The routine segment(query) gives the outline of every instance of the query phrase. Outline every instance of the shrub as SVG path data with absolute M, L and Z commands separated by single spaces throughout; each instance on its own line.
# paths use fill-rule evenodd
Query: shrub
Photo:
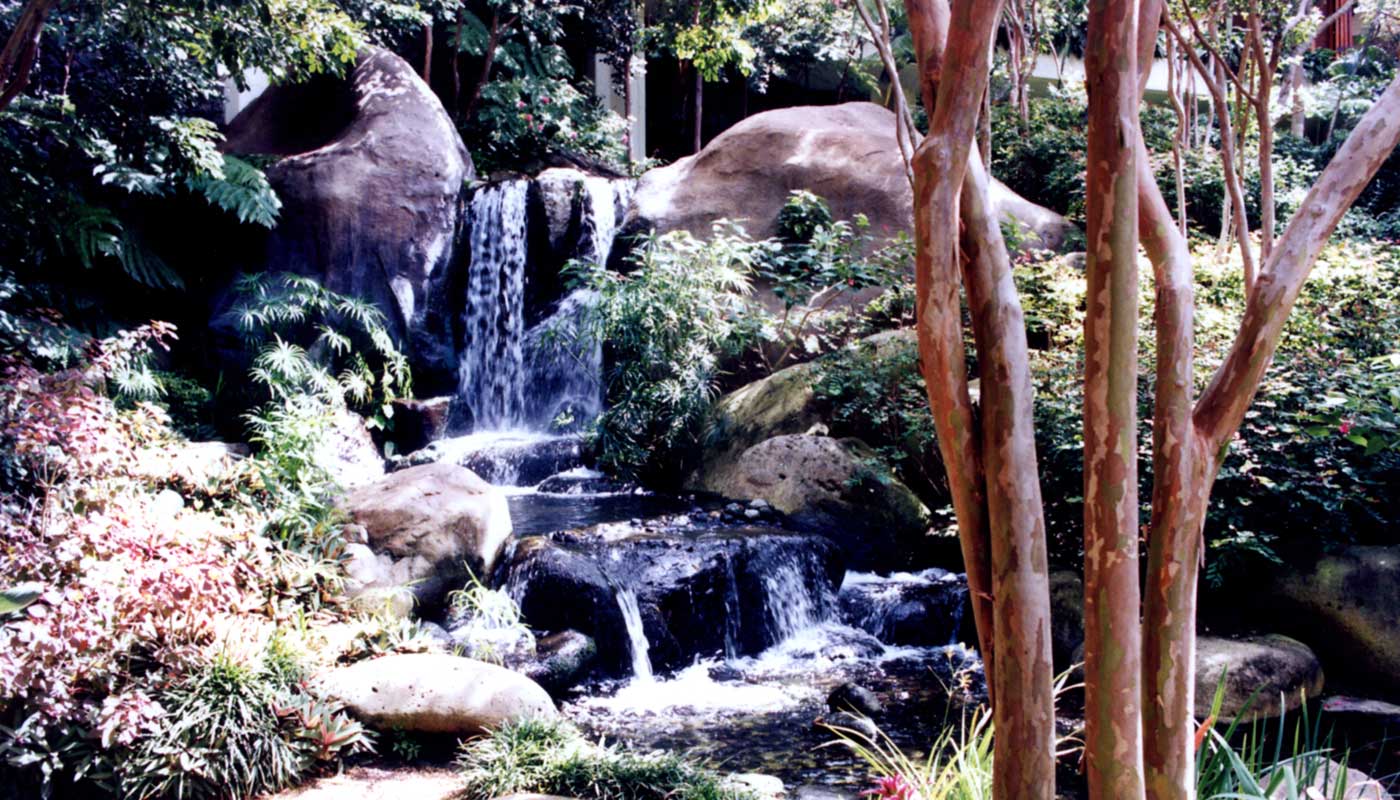
M 287 665 L 276 656 L 256 665 L 241 663 L 219 654 L 171 686 L 157 692 L 153 708 L 168 715 L 169 720 L 135 742 L 120 763 L 122 795 L 137 800 L 171 797 L 207 798 L 250 797 L 292 785 L 316 763 L 370 748 L 367 732 L 337 709 L 314 700 L 288 681 Z
M 523 792 L 558 795 L 588 800 L 753 800 L 747 792 L 726 785 L 716 773 L 673 755 L 661 753 L 640 754 L 620 748 L 591 743 L 571 724 L 556 720 L 527 720 L 504 725 L 488 736 L 464 742 L 457 761 L 466 782 L 462 795 L 470 800 L 483 800 Z
M 574 264 L 574 280 L 598 292 L 598 301 L 587 322 L 588 333 L 603 343 L 605 362 L 603 383 L 608 406 L 596 422 L 593 436 L 603 467 L 630 477 L 645 473 L 663 480 L 676 478 L 698 441 L 704 417 L 717 392 L 722 360 L 743 351 L 754 335 L 746 323 L 751 272 L 758 257 L 770 249 L 769 243 L 754 243 L 734 224 L 717 223 L 712 239 L 703 242 L 682 231 L 648 239 L 639 247 L 632 270 L 625 275 L 611 272 L 601 265 Z

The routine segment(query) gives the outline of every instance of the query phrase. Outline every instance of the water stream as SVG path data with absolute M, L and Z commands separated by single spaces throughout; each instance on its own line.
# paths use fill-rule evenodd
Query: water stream
M 555 536 L 595 562 L 614 592 L 604 611 L 614 630 L 590 632 L 613 649 L 600 660 L 631 666 L 623 678 L 595 678 L 572 691 L 560 705 L 566 715 L 595 734 L 649 748 L 673 749 L 713 760 L 726 770 L 774 773 L 792 788 L 805 784 L 858 786 L 869 774 L 846 752 L 823 747 L 834 735 L 816 724 L 827 712 L 826 695 L 847 680 L 877 692 L 888 709 L 877 721 L 898 745 L 917 756 L 955 710 L 949 699 L 975 696 L 981 667 L 974 653 L 958 644 L 965 593 L 954 577 L 940 572 L 895 575 L 840 574 L 808 534 L 728 524 L 718 507 L 693 498 L 658 495 L 616 482 L 586 468 L 577 431 L 602 411 L 601 344 L 580 335 L 597 298 L 585 289 L 561 295 L 544 308 L 527 314 L 526 298 L 533 267 L 529 247 L 531 182 L 513 179 L 480 188 L 470 202 L 470 255 L 458 372 L 459 397 L 470 433 L 431 444 L 442 458 L 467 466 L 506 493 L 516 537 Z M 602 262 L 608 258 L 632 183 L 588 176 L 578 188 L 579 236 L 574 256 Z M 936 625 L 909 609 L 936 616 Z
M 649 653 L 649 644 L 644 631 L 638 601 L 635 592 L 629 589 L 619 589 L 616 595 L 618 604 L 624 619 L 631 655 L 634 680 L 645 683 L 654 679 Z

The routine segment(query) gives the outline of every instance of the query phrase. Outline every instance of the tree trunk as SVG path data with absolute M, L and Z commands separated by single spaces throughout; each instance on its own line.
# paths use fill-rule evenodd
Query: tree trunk
M 1086 193 L 1088 291 L 1085 325 L 1084 429 L 1085 469 L 1085 750 L 1090 800 L 1131 800 L 1144 797 L 1142 761 L 1140 589 L 1138 567 L 1137 435 L 1138 225 L 1136 157 L 1138 136 L 1137 39 L 1138 0 L 1090 0 L 1085 64 L 1089 98 Z
M 694 84 L 694 117 L 692 151 L 697 154 L 703 147 L 703 105 L 704 83 L 703 76 L 700 70 L 692 62 L 692 67 L 695 71 Z
M 501 33 L 503 26 L 498 12 L 493 12 L 491 23 L 483 57 L 483 63 L 477 80 L 463 112 L 463 122 L 470 122 L 480 101 L 484 89 L 489 81 L 494 62 L 501 38 Z
M 28 85 L 37 56 L 40 41 L 48 16 L 57 5 L 57 0 L 27 0 L 14 27 L 0 52 L 0 111 L 4 110 Z
M 987 192 L 989 180 L 973 147 L 981 103 L 987 91 L 993 34 L 1001 3 L 958 0 L 947 14 L 939 0 L 912 0 L 908 5 L 926 105 L 932 108 L 929 133 L 915 152 L 916 275 L 921 362 L 971 575 L 983 569 L 989 548 L 992 601 L 992 686 L 995 729 L 994 796 L 1001 798 L 1054 798 L 1054 722 L 1049 643 L 1048 582 L 1044 532 L 1030 412 L 1031 396 L 1024 327 L 1005 249 Z M 981 425 L 973 412 L 968 391 L 962 330 L 957 244 L 960 240 L 983 381 Z M 961 35 L 933 41 L 951 25 Z M 979 617 L 979 635 L 987 627 Z

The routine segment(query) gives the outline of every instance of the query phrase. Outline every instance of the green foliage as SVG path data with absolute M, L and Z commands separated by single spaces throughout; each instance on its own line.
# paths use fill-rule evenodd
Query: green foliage
M 485 84 L 476 87 L 476 104 L 468 104 L 469 117 L 459 120 L 464 139 L 481 171 L 534 170 L 546 163 L 552 154 L 566 152 L 594 159 L 620 171 L 627 162 L 626 123 L 593 98 L 589 86 L 577 77 L 564 47 L 565 22 L 581 18 L 584 6 L 565 0 L 522 2 L 518 0 L 483 0 L 460 7 L 449 27 L 450 43 L 459 53 L 491 63 Z M 631 42 L 611 41 L 614 62 L 624 49 L 630 52 Z M 604 12 L 617 14 L 622 10 L 609 5 Z M 626 37 L 626 29 L 611 33 Z
M 598 301 L 590 320 L 592 333 L 605 346 L 604 388 L 608 406 L 596 423 L 594 435 L 603 467 L 627 475 L 670 476 L 693 455 L 705 415 L 717 393 L 722 361 L 743 351 L 753 334 L 745 322 L 753 265 L 770 246 L 752 241 L 734 224 L 716 223 L 715 235 L 704 242 L 683 231 L 645 240 L 636 252 L 630 273 L 611 273 L 604 265 L 573 264 L 574 281 L 597 292 Z
M 990 712 L 979 709 L 958 726 L 946 728 L 933 743 L 925 760 L 915 761 L 881 731 L 873 738 L 849 729 L 832 728 L 838 739 L 834 742 L 851 750 L 870 770 L 875 787 L 861 794 L 883 800 L 905 800 L 912 797 L 922 800 L 987 800 L 992 797 L 993 728 Z
M 887 339 L 879 343 L 866 340 L 823 357 L 814 391 L 822 406 L 832 436 L 858 438 L 871 445 L 901 481 L 927 499 L 941 495 L 944 478 L 941 462 L 937 456 L 935 431 L 922 375 L 918 368 L 918 349 L 912 337 Z
M 82 272 L 114 266 L 140 285 L 161 291 L 183 287 L 182 265 L 165 262 L 158 243 L 158 201 L 176 202 L 195 196 L 245 222 L 271 227 L 280 205 L 257 166 L 220 153 L 217 124 L 203 117 L 222 100 L 225 75 L 242 83 L 249 70 L 260 70 L 276 83 L 343 69 L 364 41 L 364 26 L 330 0 L 233 0 L 214 9 L 181 0 L 154 3 L 121 2 L 65 6 L 47 19 L 39 51 L 63 56 L 38 59 L 26 93 L 0 114 L 0 253 L 0 272 L 14 273 L 33 286 L 79 286 L 90 281 Z M 0 1 L 0 30 L 11 30 L 25 3 Z
M 598 292 L 599 301 L 585 327 L 604 347 L 606 409 L 592 431 L 600 462 L 608 469 L 662 483 L 678 478 L 690 465 L 699 444 L 703 423 L 724 379 L 725 367 L 770 372 L 829 351 L 875 325 L 896 325 L 908 315 L 908 293 L 898 277 L 908 272 L 913 249 L 906 237 L 878 247 L 867 234 L 865 218 L 832 222 L 825 202 L 809 193 L 796 193 L 786 208 L 780 225 L 787 239 L 753 240 L 736 223 L 720 220 L 704 242 L 682 231 L 648 239 L 635 251 L 632 271 L 618 275 L 599 265 L 573 264 L 573 280 Z M 755 281 L 783 302 L 776 314 L 750 293 Z M 870 306 L 849 301 L 850 293 L 871 288 L 884 290 Z
M 495 80 L 483 89 L 481 107 L 469 131 L 468 139 L 474 158 L 488 171 L 539 165 L 550 152 L 565 151 L 589 156 L 609 165 L 618 166 L 626 162 L 626 122 L 606 109 L 589 94 L 572 85 L 567 74 L 545 73 Z M 559 71 L 572 70 L 560 52 Z
M 1223 677 L 1214 696 L 1211 713 L 1203 729 L 1198 732 L 1197 795 L 1204 800 L 1331 800 L 1367 794 L 1362 785 L 1349 784 L 1348 766 L 1349 755 L 1334 748 L 1331 734 L 1323 730 L 1321 716 L 1314 718 L 1305 703 L 1290 732 L 1286 713 L 1274 721 L 1254 721 L 1246 726 L 1239 721 L 1248 715 L 1242 712 L 1222 733 L 1216 725 L 1223 702 L 1225 685 Z
M 559 795 L 588 800 L 748 800 L 748 793 L 725 785 L 718 775 L 677 756 L 661 753 L 639 754 L 621 748 L 592 743 L 567 722 L 555 720 L 527 720 L 505 724 L 489 736 L 464 742 L 457 759 L 466 784 L 462 795 L 469 800 L 483 800 L 522 792 Z
M 156 694 L 153 701 L 169 715 L 169 722 L 133 744 L 131 755 L 120 762 L 122 796 L 139 800 L 169 797 L 212 798 L 247 798 L 290 786 L 317 763 L 371 748 L 369 734 L 338 710 L 314 700 L 289 683 L 284 658 L 278 655 L 261 664 L 246 664 L 218 655 L 206 665 Z
M 310 278 L 284 273 L 243 276 L 236 286 L 242 302 L 231 312 L 252 351 L 256 352 L 250 376 L 267 394 L 267 402 L 246 416 L 251 438 L 259 451 L 255 462 L 267 487 L 263 504 L 268 517 L 268 532 L 278 540 L 321 556 L 334 557 L 340 548 L 331 500 L 335 487 L 322 459 L 336 416 L 352 408 L 368 409 L 374 415 L 370 424 L 387 425 L 395 397 L 410 392 L 410 375 L 406 357 L 395 347 L 381 311 L 368 303 L 326 290 Z

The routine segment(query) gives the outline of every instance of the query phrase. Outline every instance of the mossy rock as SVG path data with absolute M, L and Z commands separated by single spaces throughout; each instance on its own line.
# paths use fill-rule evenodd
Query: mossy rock
M 805 529 L 825 535 L 840 546 L 851 569 L 880 571 L 918 566 L 929 527 L 929 512 L 916 495 L 883 466 L 877 453 L 859 440 L 795 433 L 767 439 L 697 475 L 695 488 L 742 501 L 762 499 Z
M 1315 564 L 1280 576 L 1269 598 L 1268 612 L 1280 626 L 1306 640 L 1319 652 L 1328 671 L 1335 678 L 1383 691 L 1389 699 L 1400 697 L 1400 547 L 1355 546 L 1317 560 Z

